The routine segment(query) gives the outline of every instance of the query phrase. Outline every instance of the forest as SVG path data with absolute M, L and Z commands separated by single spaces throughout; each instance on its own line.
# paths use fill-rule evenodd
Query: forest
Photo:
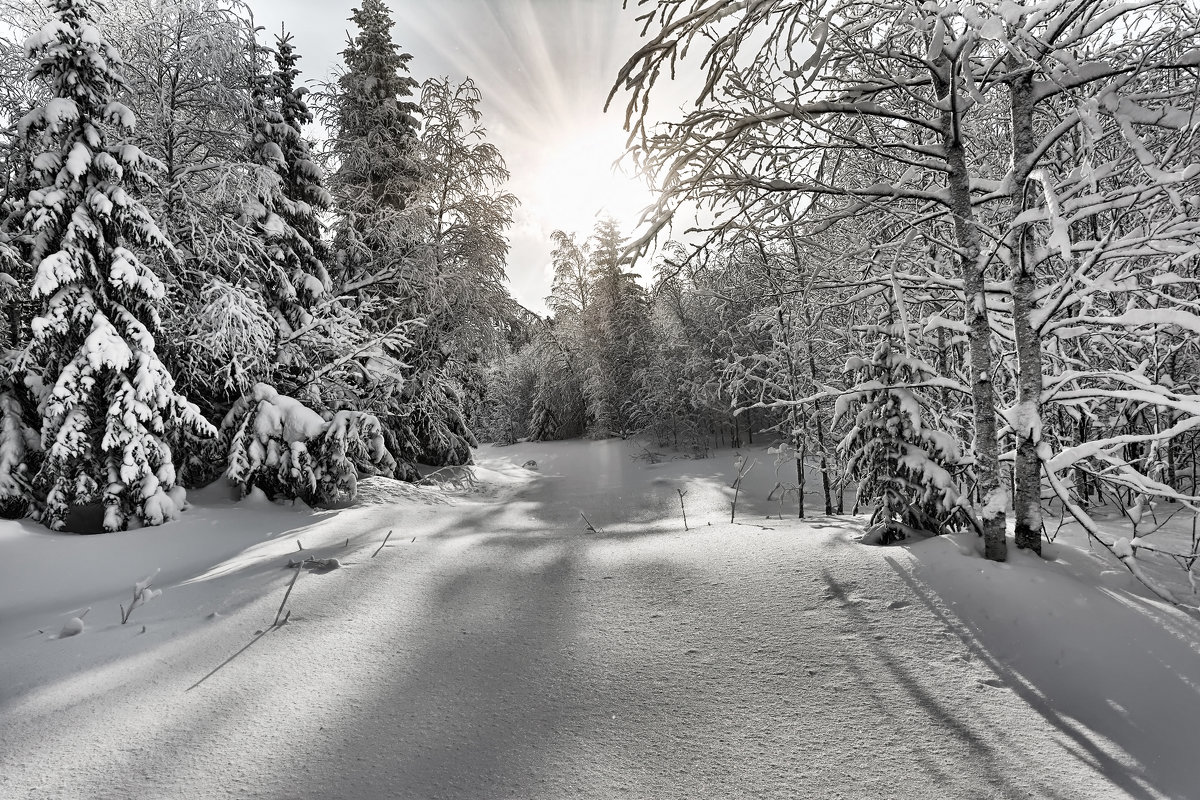
M 473 80 L 424 79 L 392 35 L 395 22 L 383 0 L 362 0 L 337 74 L 310 92 L 289 34 L 267 35 L 239 0 L 56 0 L 47 7 L 7 0 L 0 83 L 0 294 L 6 314 L 0 341 L 0 510 L 63 530 L 99 513 L 106 531 L 173 520 L 188 489 L 218 480 L 321 507 L 352 496 L 362 476 L 419 477 L 417 465 L 467 465 L 477 443 L 642 436 L 648 445 L 703 459 L 714 447 L 770 442 L 780 477 L 775 489 L 799 513 L 871 512 L 866 539 L 884 544 L 921 532 L 976 530 L 991 560 L 1006 559 L 1010 517 L 1015 547 L 1037 552 L 1068 517 L 1137 574 L 1139 550 L 1191 567 L 1200 551 L 1159 547 L 1151 536 L 1178 513 L 1196 519 L 1200 400 L 1200 271 L 1197 8 L 1183 0 L 859 4 L 701 0 L 630 3 L 644 36 L 613 80 L 609 113 L 624 114 L 631 161 L 658 192 L 634 231 L 602 217 L 591 231 L 554 231 L 548 317 L 520 307 L 504 284 L 514 198 L 504 157 L 489 140 Z M 656 86 L 687 65 L 699 86 L 692 109 L 667 120 L 649 112 Z M 1133 537 L 1107 537 L 1089 511 L 1115 506 L 1133 525 Z M 653 281 L 639 281 L 634 265 L 651 261 Z
M 1200 583 L 1200 4 L 1186 0 L 0 0 L 0 793 L 4 800 L 253 797 L 261 800 L 843 798 L 1200 798 Z

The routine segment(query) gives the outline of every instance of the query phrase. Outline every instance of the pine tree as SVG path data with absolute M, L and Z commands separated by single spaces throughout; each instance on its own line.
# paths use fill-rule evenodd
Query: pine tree
M 174 380 L 155 353 L 154 333 L 159 324 L 158 307 L 165 295 L 162 283 L 126 245 L 172 251 L 171 245 L 132 190 L 160 166 L 132 145 L 110 141 L 112 129 L 129 132 L 135 124 L 131 111 L 114 99 L 123 86 L 120 57 L 97 29 L 98 4 L 90 0 L 55 0 L 53 19 L 26 42 L 26 53 L 37 61 L 30 76 L 50 83 L 51 99 L 22 118 L 18 130 L 33 152 L 33 175 L 40 187 L 29 195 L 25 224 L 33 236 L 33 261 L 37 266 L 32 295 L 42 306 L 32 325 L 35 366 L 46 389 L 40 399 L 41 437 L 46 456 L 34 480 L 35 515 L 53 529 L 62 529 L 71 506 L 103 502 L 105 530 L 122 530 L 132 516 L 147 524 L 159 524 L 176 516 L 183 503 L 183 489 L 176 485 L 174 460 L 167 438 L 188 433 L 210 436 L 215 433 L 196 407 L 174 391 Z
M 293 381 L 305 379 L 313 373 L 312 354 L 305 353 L 306 333 L 315 327 L 311 307 L 329 291 L 329 277 L 324 266 L 325 248 L 322 242 L 318 214 L 331 206 L 329 194 L 321 185 L 321 173 L 313 159 L 299 127 L 312 119 L 303 100 L 305 90 L 294 87 L 296 58 L 287 35 L 278 37 L 277 68 L 273 73 L 253 75 L 248 161 L 258 169 L 259 179 L 253 182 L 254 192 L 243 202 L 243 213 L 260 238 L 266 268 L 260 289 L 278 328 L 276 370 L 282 369 Z
M 319 215 L 330 210 L 332 198 L 323 185 L 323 176 L 302 133 L 302 127 L 314 120 L 305 100 L 307 88 L 295 86 L 299 71 L 296 66 L 299 57 L 295 53 L 290 34 L 285 32 L 276 38 L 276 68 L 273 74 L 272 91 L 280 106 L 281 123 L 272 128 L 282 158 L 280 172 L 282 179 L 281 194 L 286 200 L 278 210 L 279 215 L 299 236 L 304 243 L 288 259 L 290 281 L 295 288 L 299 305 L 306 309 L 329 289 L 329 279 L 324 262 L 327 257 L 326 247 L 322 239 Z M 292 308 L 293 318 L 288 320 L 293 326 L 304 321 L 305 317 Z
M 339 194 L 339 212 L 349 217 L 350 228 L 372 246 L 369 222 L 381 212 L 405 211 L 420 184 L 418 104 L 410 99 L 419 83 L 407 73 L 411 55 L 400 51 L 391 38 L 392 18 L 383 0 L 363 0 L 362 7 L 351 12 L 351 20 L 359 27 L 359 34 L 348 42 L 342 54 L 345 65 L 325 110 L 325 121 L 333 130 L 332 151 L 338 165 L 333 180 Z
M 895 347 L 894 338 L 904 327 L 887 322 L 869 327 L 881 335 L 869 362 L 855 356 L 848 361 L 845 371 L 856 373 L 860 380 L 852 390 L 839 398 L 833 424 L 849 412 L 856 411 L 851 430 L 838 446 L 847 457 L 847 468 L 852 478 L 859 480 L 858 501 L 875 505 L 863 542 L 885 544 L 919 533 L 938 534 L 963 524 L 965 498 L 961 498 L 957 478 L 951 472 L 960 466 L 961 458 L 956 438 L 930 425 L 924 417 L 919 385 L 937 374 L 931 366 Z

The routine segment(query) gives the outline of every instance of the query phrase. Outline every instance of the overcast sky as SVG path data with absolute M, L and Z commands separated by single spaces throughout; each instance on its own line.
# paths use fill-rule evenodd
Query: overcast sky
M 634 10 L 622 10 L 620 0 L 387 0 L 395 21 L 393 40 L 414 58 L 409 64 L 412 76 L 420 81 L 432 76 L 473 77 L 482 92 L 484 117 L 490 140 L 500 148 L 513 175 L 509 187 L 523 202 L 510 236 L 509 274 L 514 295 L 526 306 L 541 312 L 550 286 L 549 234 L 557 228 L 587 234 L 602 206 L 624 224 L 626 234 L 649 195 L 635 179 L 610 172 L 610 164 L 621 155 L 625 139 L 620 108 L 602 114 L 603 102 L 620 66 L 639 44 Z M 326 79 L 338 64 L 348 36 L 355 29 L 348 19 L 358 0 L 249 0 L 259 23 L 272 35 L 284 21 L 293 34 L 306 80 Z

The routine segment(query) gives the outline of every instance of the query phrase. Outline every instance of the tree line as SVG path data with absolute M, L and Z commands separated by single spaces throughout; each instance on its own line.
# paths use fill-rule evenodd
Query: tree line
M 1015 519 L 1015 545 L 1040 552 L 1050 505 L 1063 509 L 1131 568 L 1174 509 L 1196 514 L 1200 375 L 1199 170 L 1197 9 L 1187 2 L 1086 0 L 859 3 L 839 0 L 660 0 L 638 5 L 644 40 L 617 75 L 608 103 L 624 103 L 633 159 L 660 187 L 659 200 L 624 253 L 642 255 L 658 244 L 657 278 L 642 308 L 650 335 L 628 349 L 640 377 L 623 401 L 643 430 L 662 430 L 730 411 L 776 434 L 780 457 L 797 459 L 798 474 L 814 470 L 825 511 L 841 510 L 844 486 L 857 486 L 861 505 L 875 509 L 871 533 L 882 542 L 916 531 L 971 526 L 984 537 L 988 558 L 1006 558 L 1006 520 Z M 569 334 L 578 312 L 564 307 L 513 362 L 510 380 L 536 385 L 552 366 L 580 361 L 571 391 L 552 386 L 548 397 L 583 397 L 598 360 L 579 356 L 603 337 Z M 694 109 L 664 123 L 648 116 L 656 84 L 691 69 L 701 86 Z M 1135 535 L 1115 542 L 1088 512 L 1101 504 L 1122 509 Z M 662 243 L 669 225 L 689 214 L 699 219 L 684 242 Z M 545 436 L 533 413 L 521 432 Z M 1190 566 L 1198 553 L 1172 552 Z M 529 358 L 544 366 L 524 378 Z

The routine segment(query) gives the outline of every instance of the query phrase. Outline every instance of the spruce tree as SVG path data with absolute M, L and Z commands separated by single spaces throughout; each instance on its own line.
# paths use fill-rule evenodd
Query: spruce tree
M 351 17 L 360 30 L 342 53 L 346 66 L 323 101 L 322 119 L 331 130 L 330 151 L 336 166 L 329 179 L 336 202 L 335 262 L 330 271 L 339 295 L 345 297 L 364 326 L 360 379 L 353 385 L 358 395 L 345 402 L 369 406 L 383 422 L 389 448 L 401 462 L 402 475 L 428 451 L 435 460 L 468 459 L 472 437 L 466 429 L 460 390 L 441 379 L 448 354 L 438 347 L 439 321 L 435 319 L 440 282 L 431 250 L 431 222 L 427 205 L 418 199 L 426 189 L 416 104 L 411 98 L 418 83 L 407 74 L 411 56 L 401 51 L 391 38 L 392 19 L 382 0 L 365 0 Z
M 903 324 L 894 324 L 886 317 L 880 324 L 866 327 L 880 337 L 869 362 L 855 356 L 848 361 L 845 371 L 855 373 L 859 380 L 853 390 L 839 397 L 833 423 L 853 411 L 853 426 L 838 447 L 847 456 L 847 470 L 852 479 L 859 480 L 858 503 L 873 505 L 871 519 L 863 539 L 864 543 L 887 544 L 918 533 L 939 534 L 966 524 L 966 501 L 959 491 L 959 475 L 964 467 L 956 439 L 926 420 L 920 385 L 937 375 L 933 367 L 896 347 L 896 337 L 903 334 Z
M 312 119 L 303 100 L 304 90 L 295 88 L 296 57 L 286 34 L 278 38 L 280 49 L 276 54 L 277 67 L 271 74 L 258 73 L 253 76 L 248 160 L 260 171 L 260 178 L 253 182 L 254 192 L 243 202 L 243 214 L 259 235 L 266 268 L 260 289 L 278 327 L 279 367 L 293 377 L 302 379 L 312 372 L 312 364 L 296 339 L 313 321 L 309 308 L 329 290 L 318 213 L 328 210 L 331 198 L 321 185 L 321 172 L 313 162 L 300 127 Z
M 51 98 L 21 119 L 18 131 L 34 155 L 32 175 L 39 187 L 29 194 L 25 225 L 33 238 L 32 259 L 37 268 L 32 291 L 41 308 L 32 325 L 33 368 L 45 388 L 39 403 L 44 460 L 33 481 L 36 517 L 53 529 L 62 529 L 71 506 L 103 503 L 105 530 L 124 529 L 131 517 L 156 525 L 174 517 L 183 503 L 168 437 L 216 433 L 194 405 L 174 391 L 174 380 L 156 354 L 154 338 L 165 287 L 130 248 L 144 247 L 170 252 L 173 248 L 134 192 L 159 165 L 135 147 L 114 139 L 114 134 L 133 130 L 133 113 L 114 99 L 123 87 L 120 57 L 96 27 L 99 5 L 91 0 L 54 0 L 52 20 L 26 42 L 26 54 L 36 61 L 30 77 L 49 83 Z
M 281 194 L 287 200 L 278 211 L 283 220 L 299 235 L 304 244 L 293 253 L 289 264 L 291 281 L 296 290 L 298 302 L 306 309 L 330 288 L 324 261 L 327 257 L 326 247 L 322 239 L 319 215 L 330 210 L 332 198 L 323 185 L 322 171 L 313 158 L 308 141 L 303 136 L 302 127 L 314 120 L 305 100 L 307 88 L 295 86 L 299 71 L 296 66 L 299 57 L 292 46 L 290 34 L 285 32 L 276 38 L 275 68 L 272 85 L 274 97 L 278 101 L 281 123 L 272 128 L 282 159 L 280 172 L 282 179 Z
M 333 181 L 339 190 L 340 212 L 350 216 L 352 229 L 361 235 L 368 233 L 368 219 L 386 211 L 404 211 L 419 188 L 421 173 L 418 157 L 419 138 L 418 105 L 411 98 L 419 83 L 407 73 L 411 55 L 401 51 L 391 39 L 392 18 L 383 0 L 363 0 L 361 8 L 352 11 L 351 19 L 360 29 L 342 53 L 345 68 L 339 76 L 326 119 L 334 130 L 332 149 L 338 165 Z

